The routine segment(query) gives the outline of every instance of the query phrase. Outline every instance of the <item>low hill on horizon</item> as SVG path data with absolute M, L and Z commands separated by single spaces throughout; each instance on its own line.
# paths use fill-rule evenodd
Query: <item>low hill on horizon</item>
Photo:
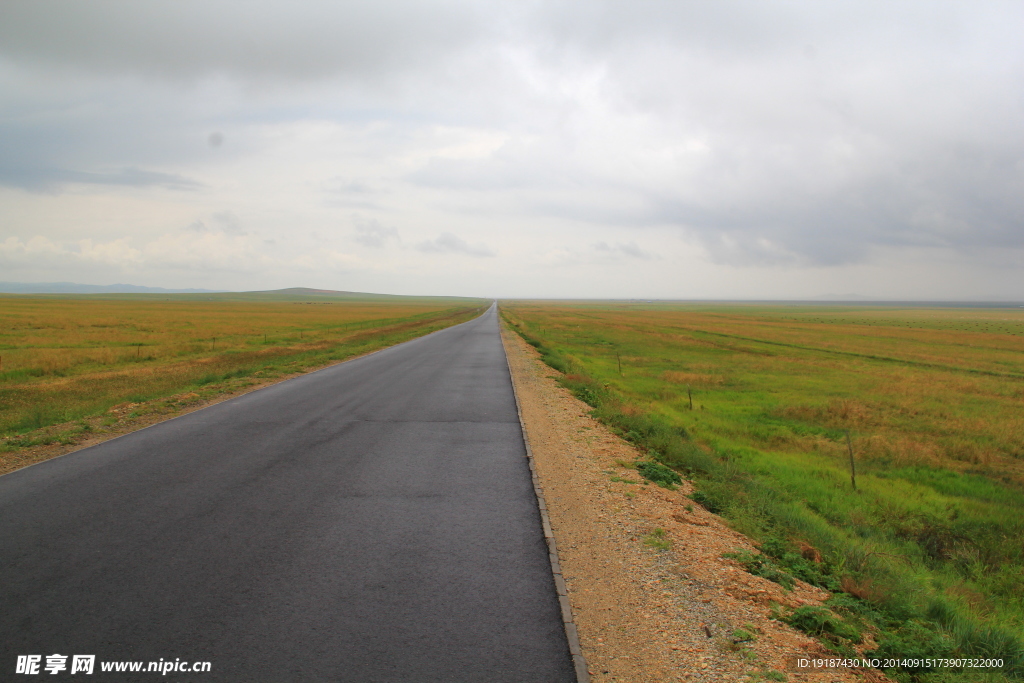
M 170 289 L 158 287 L 150 287 L 127 284 L 94 285 L 66 282 L 32 283 L 6 282 L 0 282 L 0 293 L 49 294 L 74 293 L 89 294 L 116 293 L 202 293 L 215 292 L 220 290 L 212 290 L 191 288 L 181 289 Z
M 196 289 L 172 289 L 124 284 L 104 285 L 90 285 L 66 282 L 56 283 L 22 283 L 0 282 L 0 294 L 76 295 L 110 297 L 141 295 L 151 298 L 167 298 L 169 294 L 176 300 L 206 300 L 223 301 L 232 300 L 255 301 L 353 301 L 376 302 L 422 300 L 483 301 L 485 298 L 451 296 L 381 294 L 298 287 L 273 290 L 245 291 L 241 292 L 233 291 Z

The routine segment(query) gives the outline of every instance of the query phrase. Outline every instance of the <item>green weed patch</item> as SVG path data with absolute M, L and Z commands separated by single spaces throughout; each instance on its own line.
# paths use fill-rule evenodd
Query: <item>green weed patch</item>
M 682 483 L 682 479 L 679 474 L 662 464 L 654 461 L 637 462 L 636 470 L 647 480 L 666 488 L 672 488 Z

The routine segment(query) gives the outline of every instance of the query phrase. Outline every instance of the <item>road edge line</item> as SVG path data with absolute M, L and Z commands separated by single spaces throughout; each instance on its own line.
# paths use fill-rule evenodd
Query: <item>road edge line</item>
M 505 357 L 511 383 L 533 486 L 541 518 L 543 532 L 548 549 L 550 562 L 568 644 L 575 671 L 577 683 L 590 683 L 590 676 L 587 664 L 582 652 L 565 582 L 562 573 L 557 548 L 550 521 L 544 496 L 529 439 L 527 428 L 523 419 L 521 406 L 504 339 L 501 334 L 502 324 L 500 313 L 496 316 L 499 330 L 499 337 Z

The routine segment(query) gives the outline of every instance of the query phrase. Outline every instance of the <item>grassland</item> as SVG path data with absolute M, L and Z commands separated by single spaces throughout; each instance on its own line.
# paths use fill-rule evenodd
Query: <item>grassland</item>
M 138 404 L 180 394 L 209 397 L 247 385 L 322 366 L 416 337 L 467 320 L 482 311 L 485 302 L 462 299 L 340 297 L 305 291 L 242 295 L 0 295 L 0 452 L 9 452 L 59 440 L 68 441 L 97 426 L 95 418 L 122 404 Z
M 998 673 L 908 666 L 892 673 L 903 680 L 1019 680 L 1024 670 L 1024 309 L 833 306 L 574 304 L 506 302 L 502 314 L 557 369 L 566 373 L 562 381 L 593 408 L 598 416 L 659 461 L 688 475 L 699 488 L 694 498 L 761 543 L 761 555 L 736 558 L 751 571 L 785 584 L 796 577 L 835 591 L 831 612 L 799 611 L 779 616 L 827 641 L 840 653 L 868 650 L 879 656 L 1001 656 L 1007 664 Z M 857 478 L 851 477 L 851 450 Z

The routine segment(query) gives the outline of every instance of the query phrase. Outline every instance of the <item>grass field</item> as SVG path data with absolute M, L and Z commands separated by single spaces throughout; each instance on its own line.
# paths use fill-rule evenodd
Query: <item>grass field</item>
M 831 611 L 800 610 L 780 617 L 827 640 L 839 653 L 868 648 L 879 656 L 997 656 L 1007 663 L 999 673 L 908 667 L 893 674 L 905 680 L 1003 680 L 1024 674 L 1024 309 L 831 306 L 592 304 L 504 302 L 504 317 L 557 369 L 566 373 L 562 382 L 595 408 L 595 414 L 658 460 L 690 476 L 697 486 L 697 500 L 761 543 L 762 555 L 736 558 L 751 571 L 786 584 L 794 576 L 835 591 Z M 851 479 L 851 450 L 857 479 Z
M 481 312 L 486 302 L 466 299 L 366 298 L 327 296 L 296 291 L 245 295 L 14 295 L 0 296 L 0 437 L 4 437 L 0 449 L 11 450 L 74 437 L 75 432 L 91 428 L 86 418 L 101 415 L 118 404 L 143 402 L 201 388 L 206 397 L 220 390 L 238 389 L 239 383 L 260 381 L 317 367 L 400 342 L 466 320 Z M 56 424 L 71 425 L 59 434 L 45 429 Z

